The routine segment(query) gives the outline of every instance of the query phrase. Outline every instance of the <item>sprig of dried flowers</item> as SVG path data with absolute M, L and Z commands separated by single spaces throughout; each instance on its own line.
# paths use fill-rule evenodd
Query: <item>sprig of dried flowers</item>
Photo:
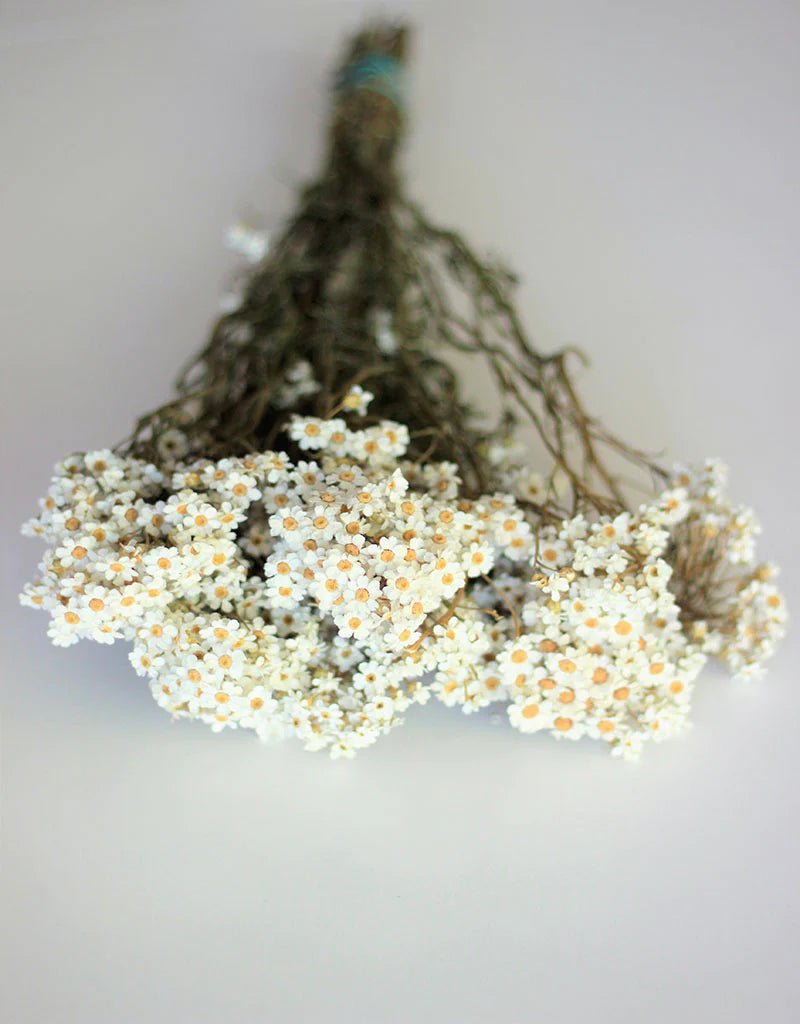
M 500 701 L 515 728 L 575 739 L 585 735 L 607 742 L 614 754 L 635 758 L 646 740 L 666 738 L 685 728 L 694 679 L 712 654 L 743 678 L 757 674 L 785 628 L 785 606 L 773 583 L 774 567 L 754 563 L 756 524 L 750 511 L 730 504 L 720 463 L 670 472 L 609 434 L 582 409 L 568 365 L 570 352 L 540 355 L 527 339 L 511 299 L 512 275 L 477 258 L 458 234 L 437 228 L 402 196 L 392 162 L 403 129 L 400 74 L 406 32 L 380 25 L 358 34 L 338 74 L 328 166 L 271 252 L 262 237 L 238 227 L 231 240 L 254 262 L 170 404 L 143 418 L 123 446 L 69 457 L 60 463 L 39 515 L 23 529 L 48 541 L 39 579 L 24 590 L 23 603 L 49 611 L 52 643 L 131 641 L 133 668 L 148 679 L 156 701 L 175 716 L 198 718 L 215 728 L 252 727 L 262 739 L 295 734 L 310 748 L 348 757 L 400 722 L 408 705 L 435 698 L 469 712 Z M 489 430 L 463 402 L 455 374 L 440 354 L 449 348 L 484 357 L 497 387 L 503 415 Z M 632 510 L 605 453 L 624 460 L 651 481 L 649 499 Z M 552 466 L 546 477 L 530 469 L 510 438 L 524 422 L 534 427 Z

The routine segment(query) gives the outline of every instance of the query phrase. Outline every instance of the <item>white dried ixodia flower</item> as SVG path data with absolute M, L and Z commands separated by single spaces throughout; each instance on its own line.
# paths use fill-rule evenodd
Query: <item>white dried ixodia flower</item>
M 325 748 L 334 756 L 349 756 L 397 724 L 410 704 L 436 698 L 467 711 L 505 701 L 511 723 L 523 732 L 548 731 L 558 737 L 603 739 L 617 755 L 635 757 L 647 739 L 664 739 L 685 727 L 693 682 L 709 653 L 718 654 L 740 676 L 756 673 L 783 631 L 785 611 L 768 566 L 753 566 L 754 521 L 749 513 L 726 503 L 719 466 L 679 472 L 675 486 L 637 512 L 589 521 L 580 516 L 547 527 L 509 492 L 460 499 L 455 468 L 445 463 L 421 465 L 404 459 L 409 432 L 396 422 L 362 425 L 371 395 L 357 387 L 341 403 L 341 416 L 293 418 L 288 433 L 310 459 L 293 461 L 283 452 L 262 452 L 239 458 L 180 462 L 181 438 L 168 438 L 175 457 L 163 469 L 104 449 L 60 462 L 39 516 L 23 528 L 48 542 L 38 580 L 26 587 L 22 602 L 49 612 L 52 643 L 66 647 L 80 639 L 132 642 L 131 664 L 148 679 L 156 701 L 175 716 L 197 718 L 215 728 L 253 728 L 263 739 L 295 734 L 311 750 Z M 721 545 L 714 562 L 739 573 L 718 598 L 715 619 L 686 626 L 668 555 L 681 530 Z M 542 480 L 512 472 L 508 480 L 526 493 L 543 488 Z
M 269 249 L 269 238 L 266 232 L 257 229 L 243 222 L 238 222 L 228 228 L 225 237 L 225 241 L 228 248 L 242 256 L 250 263 L 257 263 L 264 259 Z

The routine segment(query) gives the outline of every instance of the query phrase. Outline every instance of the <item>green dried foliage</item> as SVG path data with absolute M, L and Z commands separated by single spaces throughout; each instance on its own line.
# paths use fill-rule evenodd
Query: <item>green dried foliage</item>
M 458 233 L 435 226 L 403 193 L 394 162 L 406 123 L 397 101 L 368 81 L 335 89 L 327 159 L 321 176 L 300 195 L 298 208 L 269 255 L 249 276 L 240 307 L 217 320 L 208 342 L 178 382 L 178 399 L 143 417 L 123 450 L 157 461 L 159 437 L 176 426 L 189 435 L 193 455 L 215 457 L 277 447 L 296 455 L 283 430 L 291 414 L 329 416 L 352 384 L 363 383 L 374 395 L 369 418 L 398 420 L 409 426 L 412 458 L 450 461 L 458 465 L 466 495 L 485 493 L 497 483 L 485 450 L 491 440 L 509 436 L 521 424 L 533 425 L 553 465 L 568 483 L 568 495 L 537 508 L 546 522 L 582 511 L 612 513 L 626 507 L 623 488 L 607 462 L 621 456 L 652 482 L 661 483 L 667 475 L 648 455 L 618 440 L 584 411 L 573 382 L 571 363 L 581 355 L 570 349 L 546 355 L 538 352 L 523 329 L 513 299 L 515 279 L 505 268 L 478 257 Z M 502 415 L 494 425 L 468 407 L 447 357 L 456 351 L 481 358 L 498 393 Z M 404 27 L 376 25 L 360 33 L 349 46 L 339 73 L 339 83 L 348 80 L 348 69 L 374 54 L 402 63 L 408 35 Z M 287 376 L 300 359 L 309 361 L 320 390 L 286 409 L 278 399 Z M 380 344 L 376 322 L 388 316 L 397 345 L 394 351 Z

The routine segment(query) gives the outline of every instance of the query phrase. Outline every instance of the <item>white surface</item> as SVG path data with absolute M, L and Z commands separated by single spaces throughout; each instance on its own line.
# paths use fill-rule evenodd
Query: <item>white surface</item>
M 3 668 L 4 1022 L 41 1022 L 536 1021 L 792 1022 L 800 1018 L 797 954 L 798 770 L 797 633 L 790 637 L 766 681 L 745 688 L 709 671 L 700 687 L 690 736 L 651 750 L 637 767 L 615 762 L 597 746 L 535 739 L 439 708 L 417 709 L 406 726 L 352 763 L 334 763 L 290 745 L 265 750 L 248 734 L 213 736 L 200 725 L 170 723 L 129 668 L 122 647 L 49 648 L 44 617 L 17 607 L 15 594 L 39 559 L 37 543 L 17 538 L 59 455 L 123 437 L 137 413 L 168 395 L 174 371 L 203 340 L 230 262 L 219 244 L 228 223 L 254 210 L 273 225 L 292 208 L 293 191 L 318 165 L 328 71 L 364 4 L 86 0 L 7 0 L 0 11 L 2 400 Z M 762 554 L 781 562 L 791 606 L 799 609 L 797 409 L 800 242 L 798 80 L 799 8 L 779 1 L 547 2 L 410 5 L 420 27 L 413 83 L 414 132 L 407 153 L 408 187 L 437 219 L 462 227 L 477 244 L 503 253 L 522 273 L 521 308 L 543 348 L 579 343 L 595 361 L 581 385 L 590 405 L 623 435 L 686 460 L 716 454 L 730 461 L 734 494 L 756 506 L 764 525 Z

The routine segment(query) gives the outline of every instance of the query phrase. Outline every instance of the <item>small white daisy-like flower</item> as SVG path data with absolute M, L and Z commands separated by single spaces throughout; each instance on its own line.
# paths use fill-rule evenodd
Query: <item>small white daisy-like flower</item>
M 343 411 L 360 416 L 366 415 L 368 407 L 374 396 L 371 392 L 365 390 L 359 385 L 354 385 L 346 395 L 341 404 Z
M 230 226 L 226 233 L 225 240 L 227 247 L 245 257 L 249 263 L 259 263 L 267 253 L 269 245 L 268 235 L 264 232 L 257 230 L 242 222 L 238 222 Z

